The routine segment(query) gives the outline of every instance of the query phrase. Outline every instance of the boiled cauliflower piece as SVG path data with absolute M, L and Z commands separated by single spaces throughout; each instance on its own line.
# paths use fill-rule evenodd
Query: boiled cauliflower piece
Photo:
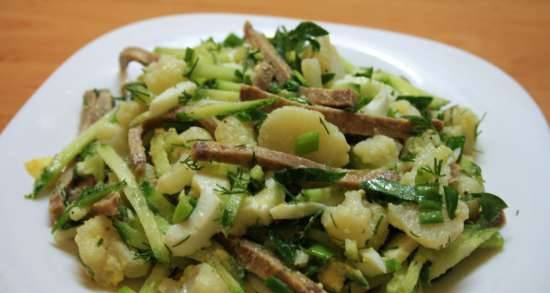
M 182 81 L 187 66 L 184 61 L 169 55 L 162 55 L 158 61 L 151 64 L 144 69 L 143 80 L 149 89 L 155 94 L 159 94 L 168 88 Z
M 245 234 L 248 227 L 255 225 L 268 226 L 273 220 L 273 219 L 270 213 L 270 209 L 284 202 L 285 195 L 282 187 L 273 179 L 271 178 L 266 180 L 266 187 L 254 196 L 250 196 L 245 198 L 239 211 L 236 217 L 230 234 L 239 236 Z
M 391 165 L 393 163 L 397 162 L 401 146 L 397 141 L 389 137 L 382 135 L 376 135 L 358 143 L 353 147 L 352 152 L 356 157 L 360 167 L 373 168 L 377 168 Z
M 128 248 L 123 242 L 113 226 L 111 221 L 105 216 L 97 216 L 88 220 L 81 226 L 77 230 L 75 238 L 81 260 L 91 271 L 92 276 L 95 281 L 101 285 L 111 287 L 115 286 L 122 281 L 125 277 L 134 278 L 146 275 L 149 269 L 150 264 L 142 259 L 136 258 L 135 253 Z
M 303 155 L 303 157 L 334 167 L 340 167 L 346 165 L 349 160 L 348 153 L 350 149 L 343 134 L 337 127 L 325 120 L 324 116 L 318 112 L 298 107 L 290 106 L 286 106 L 271 112 L 263 123 L 259 131 L 258 142 L 260 146 L 291 154 L 295 154 L 295 143 L 297 138 L 304 133 L 315 132 L 319 133 L 319 150 Z
M 443 132 L 449 135 L 456 136 L 463 135 L 466 139 L 464 149 L 465 154 L 472 154 L 474 151 L 474 147 L 476 139 L 476 128 L 480 121 L 478 117 L 474 112 L 469 109 L 465 107 L 454 106 L 450 108 L 444 112 L 444 121 L 446 126 L 443 130 Z
M 423 168 L 427 168 L 433 170 L 434 166 L 434 162 L 441 162 L 441 171 L 439 179 L 442 185 L 447 185 L 450 179 L 452 178 L 451 165 L 457 161 L 458 153 L 453 152 L 449 147 L 442 145 L 435 147 L 429 143 L 421 152 L 416 155 L 413 168 L 402 176 L 401 181 L 402 184 L 410 184 L 408 185 L 427 183 L 435 180 L 434 175 L 422 171 Z
M 372 237 L 373 231 L 373 226 L 371 225 L 372 217 L 372 212 L 363 201 L 364 191 L 350 191 L 345 193 L 345 199 L 340 205 L 333 207 L 327 207 L 323 213 L 321 219 L 321 223 L 332 238 L 342 241 L 348 239 L 356 241 L 358 247 L 360 248 L 365 246 L 365 242 Z
M 244 122 L 233 116 L 228 116 L 221 121 L 216 128 L 215 133 L 216 141 L 223 143 L 239 145 L 256 145 L 255 132 L 254 128 L 252 124 L 248 122 Z
M 193 178 L 192 188 L 198 189 L 200 195 L 196 206 L 189 218 L 184 222 L 170 226 L 165 236 L 165 241 L 174 256 L 188 256 L 200 249 L 209 245 L 212 236 L 220 231 L 219 219 L 222 202 L 215 190 L 217 185 L 221 186 L 228 187 L 228 181 L 204 175 L 196 174 Z
M 216 272 L 214 268 L 206 263 L 201 264 L 187 267 L 185 270 L 183 279 L 184 283 L 183 287 L 181 292 L 190 293 L 230 293 L 229 289 L 225 283 Z
M 450 242 L 458 237 L 462 232 L 464 228 L 464 221 L 469 217 L 469 211 L 467 206 L 464 202 L 459 201 L 456 211 L 454 220 L 449 218 L 445 209 L 443 211 L 444 222 L 436 224 L 421 224 L 419 217 L 420 212 L 417 206 L 410 204 L 402 204 L 400 205 L 388 204 L 388 219 L 391 225 L 401 230 L 424 247 L 435 249 L 440 249 L 446 247 Z

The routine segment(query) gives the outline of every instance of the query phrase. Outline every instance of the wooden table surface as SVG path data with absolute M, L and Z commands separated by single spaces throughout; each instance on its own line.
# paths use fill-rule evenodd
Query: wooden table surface
M 0 100 L 0 130 L 4 127 L 23 104 L 47 77 L 67 58 L 79 48 L 100 35 L 127 23 L 162 15 L 190 12 L 217 12 L 221 11 L 275 15 L 361 25 L 406 33 L 436 40 L 465 49 L 494 63 L 519 81 L 536 100 L 546 117 L 550 120 L 550 0 L 519 1 L 515 0 L 418 0 L 376 1 L 364 0 L 316 1 L 218 0 L 162 1 L 142 0 L 48 1 L 34 0 L 0 0 Z

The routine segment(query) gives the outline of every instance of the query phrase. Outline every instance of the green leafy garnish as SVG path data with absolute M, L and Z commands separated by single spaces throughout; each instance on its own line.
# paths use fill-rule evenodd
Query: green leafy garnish
M 244 40 L 235 34 L 234 33 L 230 33 L 224 40 L 222 44 L 226 47 L 236 47 L 241 46 L 244 42 Z
M 310 131 L 312 132 L 307 132 L 302 134 L 296 138 L 295 143 L 295 153 L 298 155 L 303 155 L 311 153 L 317 151 L 319 148 L 319 132 L 315 131 Z
M 335 75 L 334 73 L 329 72 L 327 73 L 323 73 L 321 76 L 322 83 L 323 85 L 328 83 L 334 79 Z
M 489 225 L 493 223 L 499 215 L 503 209 L 508 207 L 506 203 L 502 199 L 496 195 L 489 193 L 484 192 L 482 193 L 472 193 L 471 196 L 475 198 L 479 198 L 480 205 L 481 209 L 480 220 L 480 224 L 485 225 Z
M 304 183 L 309 182 L 313 182 L 324 183 L 328 184 L 333 183 L 344 177 L 346 173 L 342 172 L 312 168 L 297 168 L 295 169 L 287 169 L 274 172 L 273 178 L 284 187 L 287 193 L 293 196 L 297 195 L 301 190 Z
M 132 83 L 127 83 L 123 86 L 122 91 L 125 93 L 129 94 L 130 98 L 135 101 L 140 101 L 148 105 L 150 104 L 154 96 L 154 95 L 147 87 L 144 82 L 130 82 Z
M 307 249 L 306 252 L 310 255 L 324 262 L 328 261 L 329 260 L 333 257 L 335 253 L 330 249 L 320 244 L 314 244 L 314 245 Z
M 275 293 L 294 293 L 294 291 L 290 288 L 289 288 L 287 284 L 282 281 L 278 278 L 273 276 L 269 276 L 265 281 L 265 285 L 271 290 Z
M 273 243 L 274 249 L 284 262 L 289 265 L 293 265 L 294 263 L 298 247 L 294 244 L 292 242 L 283 240 L 278 233 L 270 230 L 269 233 L 269 240 Z
M 354 76 L 361 77 L 372 78 L 373 72 L 374 72 L 374 68 L 372 67 L 364 67 L 366 68 L 361 68 L 361 70 L 355 73 Z
M 300 23 L 297 27 L 289 31 L 284 27 L 278 28 L 274 36 L 270 41 L 276 49 L 280 56 L 282 56 L 292 68 L 299 69 L 301 61 L 299 56 L 307 45 L 310 45 L 313 50 L 317 52 L 320 48 L 320 45 L 316 38 L 321 36 L 328 35 L 328 32 L 316 24 L 308 21 Z
M 453 187 L 449 186 L 445 186 L 444 189 L 446 207 L 448 215 L 450 219 L 454 219 L 455 218 L 455 214 L 458 204 L 459 195 L 457 191 Z
M 426 118 L 427 117 L 419 116 L 406 116 L 402 117 L 405 118 L 409 120 L 411 124 L 411 132 L 415 135 L 419 135 L 425 132 L 426 130 L 435 129 L 431 120 Z
M 418 197 L 414 187 L 407 185 L 403 185 L 397 182 L 388 180 L 383 178 L 375 178 L 370 180 L 365 181 L 360 184 L 361 188 L 371 192 L 374 192 L 384 197 L 388 202 L 397 201 L 397 202 L 401 201 L 418 202 Z
M 401 95 L 399 96 L 398 96 L 397 100 L 405 100 L 409 102 L 414 106 L 420 111 L 422 111 L 426 110 L 433 100 L 433 96 L 419 96 L 405 95 Z
M 465 136 L 448 136 L 450 137 L 445 137 L 444 141 L 447 146 L 451 149 L 453 150 L 460 149 L 460 153 L 458 159 L 456 160 L 460 162 L 460 161 L 462 157 L 465 143 Z

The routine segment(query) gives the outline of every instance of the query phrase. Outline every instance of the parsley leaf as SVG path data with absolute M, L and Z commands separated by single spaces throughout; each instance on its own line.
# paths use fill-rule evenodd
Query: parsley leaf
M 235 34 L 234 33 L 230 33 L 224 40 L 223 42 L 223 46 L 228 47 L 232 47 L 230 48 L 241 46 L 244 42 L 244 40 Z
M 286 192 L 293 197 L 297 195 L 301 190 L 304 183 L 311 182 L 333 183 L 344 177 L 346 173 L 342 172 L 312 168 L 297 168 L 295 169 L 287 169 L 274 172 L 273 178 L 279 183 L 284 186 Z

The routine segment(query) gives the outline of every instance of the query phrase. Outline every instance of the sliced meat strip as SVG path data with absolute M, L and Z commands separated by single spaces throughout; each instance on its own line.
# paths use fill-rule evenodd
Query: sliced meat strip
M 121 198 L 120 193 L 116 192 L 113 193 L 107 197 L 93 204 L 91 209 L 91 213 L 95 215 L 115 216 L 118 212 L 118 208 Z
M 248 86 L 242 86 L 240 93 L 240 97 L 242 101 L 254 100 L 272 97 L 278 98 L 276 102 L 270 106 L 263 108 L 267 112 L 285 106 L 297 106 L 320 112 L 324 115 L 326 120 L 334 124 L 342 131 L 347 134 L 370 136 L 380 134 L 395 138 L 404 139 L 414 135 L 413 129 L 413 125 L 409 120 L 385 117 L 381 117 L 354 113 L 332 108 L 321 106 L 304 105 L 264 91 L 256 87 Z M 431 121 L 437 129 L 443 128 L 443 121 L 435 119 Z
M 252 46 L 259 50 L 262 54 L 265 61 L 266 61 L 273 67 L 276 80 L 279 84 L 283 84 L 291 78 L 292 74 L 292 70 L 288 64 L 283 60 L 276 50 L 265 36 L 261 33 L 257 31 L 252 27 L 251 23 L 247 21 L 244 26 L 244 36 L 247 42 Z
M 218 125 L 219 121 L 218 119 L 214 117 L 209 117 L 211 118 L 202 119 L 197 121 L 199 125 L 208 131 L 211 135 L 213 138 L 215 135 L 215 131 Z
M 93 89 L 85 92 L 83 98 L 83 106 L 81 114 L 80 124 L 79 129 L 79 133 L 86 129 L 95 122 L 112 109 L 113 105 L 113 99 L 110 91 L 106 90 L 99 90 Z
M 250 166 L 257 164 L 271 170 L 278 170 L 288 168 L 314 168 L 346 172 L 345 176 L 334 184 L 349 189 L 357 189 L 363 181 L 375 178 L 382 177 L 389 180 L 398 180 L 397 174 L 393 172 L 378 170 L 373 171 L 365 170 L 357 170 L 333 169 L 325 165 L 297 156 L 260 147 L 234 146 L 213 142 L 198 142 L 193 145 L 191 155 L 194 160 L 203 161 L 215 161 L 246 166 Z
M 158 55 L 147 50 L 137 47 L 126 47 L 119 55 L 119 66 L 121 72 L 125 73 L 130 62 L 135 61 L 145 66 L 146 66 L 156 61 L 158 61 L 159 57 Z
M 289 286 L 295 293 L 321 293 L 326 291 L 310 279 L 298 271 L 293 270 L 286 266 L 275 256 L 270 252 L 258 244 L 244 239 L 234 239 L 223 239 L 222 243 L 227 249 L 233 253 L 239 263 L 247 270 L 255 274 L 264 280 L 270 277 L 275 277 L 279 279 Z
M 315 105 L 319 105 L 337 108 L 345 108 L 354 107 L 359 99 L 358 94 L 354 91 L 350 89 L 334 89 L 316 88 L 300 87 L 299 94 L 306 98 L 309 102 Z
M 270 87 L 271 83 L 272 82 L 275 75 L 275 72 L 273 66 L 271 66 L 268 62 L 264 61 L 256 65 L 254 69 L 254 72 L 252 80 L 253 85 L 259 88 L 266 90 Z
M 127 76 L 127 69 L 130 62 L 135 61 L 145 66 L 159 60 L 159 55 L 138 47 L 126 47 L 119 55 L 119 60 L 120 80 L 121 84 L 126 80 Z
M 128 132 L 128 140 L 130 157 L 130 161 L 133 167 L 134 173 L 136 177 L 141 178 L 144 174 L 147 161 L 145 150 L 142 139 L 143 129 L 141 125 L 136 127 L 130 128 Z

